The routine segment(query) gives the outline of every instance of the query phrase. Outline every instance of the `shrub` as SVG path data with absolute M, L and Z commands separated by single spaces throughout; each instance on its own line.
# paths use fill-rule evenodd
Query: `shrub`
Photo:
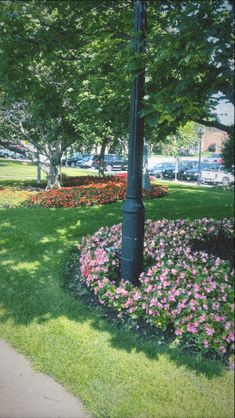
M 208 238 L 214 242 L 220 239 L 221 230 L 225 239 L 231 240 L 233 236 L 233 224 L 232 220 L 225 219 L 218 221 L 211 219 L 203 219 L 191 222 L 180 220 L 170 222 L 165 220 L 155 222 L 147 220 L 144 245 L 144 270 L 140 277 L 140 286 L 136 287 L 129 282 L 119 278 L 119 259 L 117 255 L 121 246 L 121 225 L 115 225 L 110 228 L 101 228 L 93 236 L 84 238 L 79 248 L 81 273 L 87 286 L 93 290 L 100 302 L 118 311 L 119 316 L 129 316 L 134 320 L 141 319 L 153 326 L 165 330 L 173 327 L 175 335 L 189 345 L 196 347 L 201 351 L 210 350 L 222 353 L 230 352 L 234 342 L 233 325 L 233 292 L 232 279 L 233 275 L 231 263 L 205 251 L 193 251 L 194 242 L 208 242 Z

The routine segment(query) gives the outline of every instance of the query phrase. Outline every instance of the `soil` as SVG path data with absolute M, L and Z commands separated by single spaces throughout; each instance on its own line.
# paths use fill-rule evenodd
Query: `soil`
M 232 265 L 230 266 L 234 267 L 234 242 L 233 238 L 232 238 L 225 236 L 223 232 L 220 232 L 217 238 L 210 239 L 202 241 L 198 240 L 196 240 L 192 243 L 192 247 L 193 251 L 204 251 L 211 255 L 221 258 L 223 260 L 227 261 Z

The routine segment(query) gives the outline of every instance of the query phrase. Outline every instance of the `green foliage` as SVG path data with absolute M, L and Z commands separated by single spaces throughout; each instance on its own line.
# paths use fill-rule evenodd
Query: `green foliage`
M 229 169 L 235 168 L 234 167 L 234 133 L 227 138 L 223 145 L 222 151 L 224 162 L 225 167 Z
M 1 20 L 0 35 L 0 65 L 1 81 L 6 103 L 25 102 L 38 138 L 40 133 L 50 142 L 55 142 L 60 136 L 63 150 L 76 141 L 80 148 L 91 148 L 94 144 L 111 145 L 115 143 L 124 144 L 128 136 L 129 109 L 131 82 L 140 64 L 146 64 L 146 88 L 144 116 L 145 116 L 146 136 L 151 143 L 162 141 L 170 134 L 176 134 L 178 128 L 188 121 L 195 121 L 210 126 L 214 126 L 228 132 L 232 129 L 220 124 L 213 112 L 220 99 L 233 100 L 233 64 L 232 2 L 220 0 L 198 0 L 189 2 L 163 1 L 148 1 L 148 24 L 146 52 L 138 57 L 133 57 L 133 2 L 129 0 L 99 2 L 99 0 L 73 2 L 33 1 L 21 1 L 1 2 L 0 7 Z
M 180 125 L 190 120 L 209 126 L 214 126 L 228 132 L 232 129 L 220 124 L 213 111 L 222 98 L 233 103 L 233 6 L 232 1 L 215 0 L 215 1 L 206 0 L 204 1 L 187 1 L 149 2 L 149 19 L 147 44 L 146 71 L 147 75 L 145 109 L 144 113 L 158 132 L 159 140 L 164 139 L 168 133 L 172 133 Z
M 164 155 L 168 155 L 178 157 L 181 151 L 195 147 L 198 143 L 199 133 L 198 135 L 199 125 L 193 122 L 188 122 L 186 125 L 182 126 L 177 130 L 175 134 L 170 135 L 165 138 L 165 140 L 160 142 L 161 149 Z

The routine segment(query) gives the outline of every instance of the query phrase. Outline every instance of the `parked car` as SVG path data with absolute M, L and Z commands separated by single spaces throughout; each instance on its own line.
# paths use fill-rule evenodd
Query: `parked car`
M 185 164 L 179 163 L 178 165 L 178 169 L 176 166 L 176 164 L 171 164 L 170 166 L 163 170 L 162 177 L 165 179 L 175 179 L 176 171 L 177 170 L 177 179 L 180 180 L 185 170 L 187 170 L 187 166 Z
M 181 179 L 185 181 L 198 181 L 198 163 L 194 168 L 188 169 L 183 172 L 181 176 Z M 200 174 L 202 170 L 205 169 L 210 166 L 211 163 L 207 162 L 202 162 L 200 165 Z
M 61 163 L 62 166 L 66 165 L 68 166 L 75 167 L 78 161 L 82 159 L 85 155 L 80 153 L 75 153 L 66 158 L 62 158 Z
M 203 161 L 212 162 L 217 162 L 221 164 L 225 163 L 224 162 L 223 158 L 223 154 L 219 153 L 213 153 L 211 156 L 203 158 Z
M 0 148 L 0 157 L 9 158 L 14 158 L 14 154 L 15 154 L 14 152 L 4 148 Z
M 114 154 L 108 154 L 104 156 L 104 169 L 109 172 L 115 170 L 123 171 L 127 170 L 128 163 L 127 159 L 123 156 L 121 156 Z M 94 159 L 92 166 L 97 169 L 100 167 L 101 161 L 100 156 L 96 155 L 95 154 Z
M 162 178 L 162 176 L 163 170 L 169 167 L 171 167 L 172 163 L 166 162 L 161 162 L 163 163 L 159 163 L 152 167 L 148 170 L 149 175 L 151 175 L 157 178 Z
M 76 167 L 77 166 L 81 168 L 91 168 L 94 160 L 94 156 L 90 155 L 88 155 L 84 157 L 76 163 Z
M 181 163 L 182 164 L 186 166 L 188 170 L 189 169 L 194 169 L 197 165 L 198 167 L 198 160 L 182 160 Z
M 220 166 L 216 168 L 215 167 L 211 167 L 201 171 L 201 182 L 204 183 L 221 184 L 225 186 L 227 186 L 234 183 L 234 175 L 227 169 L 222 165 L 218 165 Z

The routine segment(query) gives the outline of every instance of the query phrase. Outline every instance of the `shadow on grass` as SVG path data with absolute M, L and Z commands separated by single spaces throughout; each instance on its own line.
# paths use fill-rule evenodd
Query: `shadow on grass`
M 0 284 L 0 302 L 2 309 L 1 322 L 12 321 L 16 324 L 26 326 L 34 322 L 41 324 L 53 319 L 63 316 L 78 323 L 89 322 L 95 329 L 110 334 L 110 343 L 114 348 L 130 352 L 134 349 L 138 352 L 143 352 L 149 358 L 155 360 L 162 354 L 166 354 L 171 359 L 180 366 L 185 365 L 199 373 L 204 373 L 209 378 L 219 375 L 223 372 L 224 366 L 220 361 L 204 360 L 184 353 L 178 349 L 160 345 L 156 339 L 145 340 L 130 330 L 120 329 L 113 323 L 106 321 L 98 311 L 88 306 L 81 300 L 75 300 L 66 292 L 61 289 L 60 281 L 63 268 L 69 253 L 82 236 L 93 233 L 101 226 L 108 226 L 121 221 L 121 204 L 114 204 L 109 206 L 63 210 L 28 209 L 2 210 L 1 215 L 2 222 L 0 227 L 2 268 Z M 154 210 L 157 210 L 157 203 Z

